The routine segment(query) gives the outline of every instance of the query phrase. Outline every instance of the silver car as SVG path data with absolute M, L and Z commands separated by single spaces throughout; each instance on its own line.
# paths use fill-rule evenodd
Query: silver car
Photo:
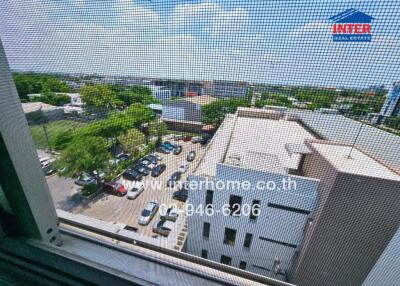
M 168 236 L 171 231 L 172 231 L 174 227 L 174 223 L 170 221 L 166 220 L 161 220 L 154 224 L 153 228 L 153 232 L 164 236 Z
M 133 185 L 128 190 L 127 195 L 127 199 L 134 199 L 140 195 L 144 190 L 144 185 L 143 183 L 138 181 L 134 181 Z
M 146 206 L 144 210 L 142 212 L 138 222 L 141 225 L 148 225 L 154 216 L 156 214 L 159 207 L 159 204 L 155 202 L 149 202 Z

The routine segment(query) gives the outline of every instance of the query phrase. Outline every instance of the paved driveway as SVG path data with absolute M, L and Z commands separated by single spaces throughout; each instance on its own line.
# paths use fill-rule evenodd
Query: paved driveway
M 62 177 L 56 174 L 46 178 L 54 204 L 56 208 L 68 211 L 77 206 L 81 204 L 81 199 L 79 193 L 80 187 L 74 183 L 74 179 Z

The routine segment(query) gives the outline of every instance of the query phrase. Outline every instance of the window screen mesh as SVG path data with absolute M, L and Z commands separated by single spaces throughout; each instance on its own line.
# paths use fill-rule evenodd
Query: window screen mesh
M 400 211 L 400 74 L 399 1 L 194 1 L 146 0 L 138 1 L 4 1 L 0 2 L 0 36 L 53 200 L 60 218 L 78 219 L 89 227 L 94 225 L 160 248 L 183 252 L 232 267 L 220 268 L 227 272 L 246 271 L 299 285 L 396 285 L 400 282 L 398 254 Z

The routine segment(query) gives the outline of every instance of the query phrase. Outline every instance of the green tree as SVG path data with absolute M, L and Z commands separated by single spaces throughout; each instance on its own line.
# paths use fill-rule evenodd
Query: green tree
M 51 138 L 49 143 L 51 146 L 53 148 L 57 150 L 64 150 L 72 140 L 73 140 L 74 136 L 73 132 L 68 130 L 69 131 L 59 130 L 61 131 L 57 131 Z
M 36 102 L 41 102 L 46 103 L 52 105 L 58 106 L 62 106 L 71 102 L 70 97 L 64 94 L 55 94 L 54 92 L 50 91 L 45 91 L 41 96 L 37 96 L 32 98 L 31 101 Z
M 164 122 L 154 120 L 156 121 L 153 121 L 149 122 L 148 129 L 149 135 L 158 137 L 158 142 L 160 142 L 163 135 L 167 134 L 168 131 L 167 126 Z
M 69 176 L 76 177 L 84 172 L 91 173 L 95 170 L 100 170 L 106 167 L 111 154 L 107 151 L 108 145 L 107 140 L 101 137 L 94 136 L 92 137 L 76 137 L 69 143 L 67 148 L 62 153 L 56 164 L 58 168 L 65 169 L 65 174 Z
M 116 93 L 106 85 L 100 84 L 94 85 L 87 85 L 83 86 L 80 90 L 80 94 L 83 102 L 92 107 L 100 107 L 109 109 L 110 108 L 115 108 L 122 105 L 123 103 L 116 95 Z
M 400 117 L 394 116 L 390 117 L 388 117 L 385 121 L 385 125 L 391 128 L 395 129 L 400 130 Z
M 136 129 L 131 129 L 126 132 L 126 133 L 121 135 L 117 137 L 118 142 L 119 142 L 124 150 L 130 153 L 135 157 L 140 152 L 140 148 L 145 142 L 145 136 L 143 133 Z
M 232 98 L 230 99 L 224 99 L 218 100 L 204 106 L 203 106 L 202 110 L 203 122 L 207 124 L 212 124 L 218 126 L 221 124 L 224 119 L 226 114 L 231 113 L 235 113 L 238 107 L 248 107 L 251 105 L 247 99 L 238 99 Z
M 38 93 L 42 93 L 46 91 L 59 92 L 69 92 L 70 90 L 69 86 L 65 82 L 61 81 L 58 77 L 51 75 L 46 74 L 26 73 L 14 73 L 13 77 L 18 93 L 21 98 L 27 99 L 27 94 Z
M 124 102 L 124 104 L 128 106 L 134 103 L 140 103 L 146 105 L 153 103 L 159 103 L 159 100 L 156 99 L 152 96 L 148 94 L 144 93 L 138 93 L 131 91 L 129 91 L 119 92 L 118 97 L 119 99 Z
M 129 108 L 122 112 L 115 112 L 107 118 L 91 123 L 77 131 L 77 136 L 100 136 L 106 138 L 114 138 L 128 130 L 132 128 L 139 128 L 141 124 L 149 122 L 155 118 L 154 114 L 151 109 L 143 105 L 139 104 L 132 104 Z

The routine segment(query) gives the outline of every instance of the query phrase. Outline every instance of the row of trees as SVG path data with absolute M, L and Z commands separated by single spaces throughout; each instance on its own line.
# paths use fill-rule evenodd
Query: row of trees
M 41 94 L 47 92 L 70 92 L 70 87 L 64 82 L 63 82 L 58 78 L 54 76 L 45 74 L 27 73 L 14 73 L 13 78 L 20 98 L 24 100 L 28 100 L 27 94 L 36 94 L 34 93 Z
M 250 107 L 250 103 L 248 99 L 240 99 L 233 98 L 229 99 L 224 99 L 218 100 L 206 105 L 202 108 L 202 112 L 203 122 L 206 124 L 211 124 L 217 127 L 221 124 L 224 119 L 226 114 L 231 113 L 235 113 L 238 107 Z
M 117 85 L 93 84 L 83 86 L 80 90 L 80 94 L 83 101 L 87 106 L 100 108 L 113 109 L 125 106 L 129 106 L 134 103 L 140 103 L 146 105 L 153 103 L 158 103 L 158 100 L 154 98 L 151 94 L 151 90 L 146 87 L 138 85 L 127 88 L 123 86 Z
M 51 91 L 46 91 L 41 94 L 41 96 L 36 96 L 32 98 L 31 97 L 31 101 L 36 102 L 41 102 L 56 106 L 62 106 L 71 102 L 71 98 L 65 94 L 57 94 Z
M 57 163 L 57 167 L 65 170 L 64 173 L 69 176 L 75 177 L 84 172 L 90 173 L 96 170 L 102 170 L 108 166 L 108 161 L 111 157 L 111 149 L 114 144 L 120 145 L 126 151 L 130 153 L 135 157 L 139 154 L 141 146 L 146 143 L 146 136 L 160 136 L 166 133 L 166 128 L 164 124 L 157 121 L 152 111 L 144 105 L 139 103 L 134 103 L 130 107 L 123 111 L 116 111 L 104 119 L 89 124 L 76 130 L 68 130 L 55 135 L 54 142 L 55 148 L 62 151 L 61 155 Z M 143 125 L 146 125 L 146 135 L 141 130 Z

